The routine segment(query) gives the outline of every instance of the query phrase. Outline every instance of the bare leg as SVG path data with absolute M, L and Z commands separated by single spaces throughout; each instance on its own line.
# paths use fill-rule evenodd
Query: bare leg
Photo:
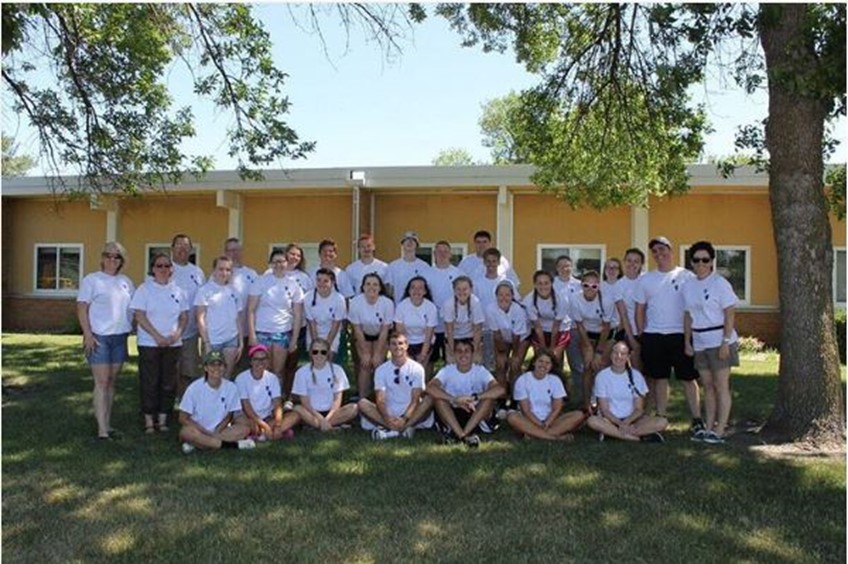
M 514 430 L 520 434 L 545 440 L 555 440 L 558 438 L 541 427 L 536 425 L 520 412 L 514 411 L 508 414 L 507 421 Z
M 652 380 L 653 388 L 652 390 L 657 413 L 662 416 L 666 415 L 668 407 L 669 395 L 669 381 L 666 379 L 655 380 Z
M 358 401 L 358 408 L 361 414 L 376 425 L 384 427 L 387 426 L 382 416 L 374 403 L 367 399 L 363 398 Z
M 583 411 L 575 410 L 562 414 L 556 418 L 550 426 L 548 432 L 553 435 L 559 437 L 569 434 L 578 429 L 585 421 L 587 417 Z
M 668 422 L 666 418 L 662 417 L 644 415 L 635 422 L 636 433 L 639 437 L 662 431 L 668 426 Z
M 453 432 L 459 439 L 463 439 L 466 434 L 460 425 L 453 411 L 453 409 L 447 401 L 436 399 L 434 399 L 434 408 L 439 418 L 444 424 L 448 425 Z
M 110 377 L 110 365 L 101 364 L 91 365 L 92 374 L 94 379 L 93 400 L 93 407 L 98 429 L 98 436 L 102 438 L 108 437 L 109 426 L 108 411 L 106 407 L 109 396 L 108 389 Z
M 287 348 L 277 344 L 273 344 L 270 348 L 271 356 L 271 370 L 280 380 L 282 385 L 283 383 L 284 372 L 287 359 Z
M 375 342 L 367 342 L 358 343 L 357 347 L 359 359 L 359 368 L 357 374 L 357 388 L 360 398 L 367 398 L 371 390 L 373 373 L 375 367 L 372 360 L 374 355 Z
M 707 430 L 712 430 L 716 422 L 717 406 L 717 401 L 715 383 L 711 370 L 699 370 L 700 377 L 702 381 L 703 385 L 704 418 L 705 424 Z
M 730 388 L 730 378 L 731 368 L 729 367 L 718 371 L 714 375 L 714 380 L 715 392 L 717 396 L 717 417 L 715 431 L 719 436 L 725 435 L 731 409 L 732 399 Z
M 588 417 L 587 425 L 592 429 L 605 435 L 623 440 L 634 441 L 639 441 L 639 437 L 635 435 L 626 435 L 614 424 L 603 417 L 596 415 Z
M 108 398 L 106 405 L 106 419 L 111 431 L 111 417 L 116 391 L 116 382 L 119 374 L 122 368 L 122 363 L 109 365 L 110 369 L 110 376 L 107 388 Z
M 334 428 L 353 420 L 359 413 L 358 408 L 356 404 L 349 403 L 349 404 L 344 405 L 331 416 L 330 423 Z
M 227 347 L 222 350 L 225 362 L 225 370 L 224 377 L 230 380 L 232 380 L 234 376 L 233 372 L 239 359 L 239 349 L 236 347 Z
M 284 414 L 281 426 L 279 427 L 273 428 L 272 436 L 270 438 L 273 440 L 280 440 L 287 431 L 297 425 L 302 420 L 299 414 L 293 411 Z
M 489 417 L 492 413 L 496 404 L 496 400 L 490 399 L 481 399 L 477 404 L 476 408 L 465 426 L 463 437 L 473 433 L 481 421 Z
M 691 381 L 683 381 L 683 389 L 685 398 L 691 414 L 692 418 L 701 418 L 699 387 L 697 379 Z

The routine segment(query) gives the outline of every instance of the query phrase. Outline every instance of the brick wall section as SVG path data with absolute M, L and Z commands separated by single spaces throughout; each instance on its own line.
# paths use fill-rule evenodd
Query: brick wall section
M 755 336 L 766 343 L 769 347 L 778 347 L 780 340 L 780 317 L 779 312 L 775 311 L 759 312 L 737 310 L 736 315 L 736 329 L 740 336 Z
M 76 298 L 38 298 L 22 296 L 8 296 L 3 296 L 2 305 L 2 331 L 50 332 L 63 332 L 76 325 Z

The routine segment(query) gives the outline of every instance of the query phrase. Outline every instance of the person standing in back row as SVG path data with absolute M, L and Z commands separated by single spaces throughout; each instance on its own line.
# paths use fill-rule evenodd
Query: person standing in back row
M 700 415 L 699 387 L 697 382 L 698 374 L 694 367 L 693 359 L 685 354 L 684 323 L 684 286 L 696 278 L 692 272 L 674 265 L 671 241 L 661 236 L 652 239 L 648 245 L 658 268 L 641 276 L 635 291 L 637 333 L 641 336 L 642 361 L 658 417 L 666 417 L 669 397 L 669 378 L 673 367 L 676 378 L 682 382 L 685 397 L 692 419 L 691 433 L 694 437 L 704 432 L 704 424 Z
M 489 249 L 493 247 L 491 233 L 485 230 L 479 230 L 474 235 L 475 254 L 466 255 L 460 262 L 458 266 L 467 276 L 473 280 L 486 274 L 486 267 L 484 263 L 484 253 Z M 497 273 L 502 276 L 511 281 L 517 292 L 520 284 L 519 278 L 511 266 L 507 258 L 500 254 Z

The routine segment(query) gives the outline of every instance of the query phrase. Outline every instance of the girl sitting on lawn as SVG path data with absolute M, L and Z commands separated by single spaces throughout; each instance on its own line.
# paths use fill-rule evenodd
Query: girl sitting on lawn
M 329 361 L 330 344 L 326 339 L 316 338 L 310 343 L 310 362 L 296 371 L 292 392 L 300 398 L 300 404 L 293 409 L 304 423 L 322 431 L 337 430 L 341 425 L 351 422 L 358 414 L 357 404 L 342 405 L 342 393 L 350 387 L 348 379 L 342 367 Z

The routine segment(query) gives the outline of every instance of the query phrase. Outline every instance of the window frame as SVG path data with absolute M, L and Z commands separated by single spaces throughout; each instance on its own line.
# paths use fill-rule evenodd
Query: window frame
M 839 252 L 846 253 L 846 246 L 833 246 L 833 270 L 832 275 L 833 297 L 834 306 L 841 309 L 846 309 L 846 301 L 841 302 L 837 300 L 837 291 L 838 287 L 837 283 L 838 279 L 838 272 L 837 255 Z M 846 260 L 848 260 L 848 255 L 846 255 Z
M 752 270 L 751 266 L 752 260 L 752 247 L 749 245 L 712 245 L 716 251 L 716 261 L 720 251 L 745 251 L 745 295 L 744 299 L 737 297 L 738 302 L 736 306 L 751 306 Z M 687 263 L 686 257 L 688 249 L 693 245 L 690 244 L 679 246 L 680 262 L 678 263 L 691 272 L 693 271 L 690 264 Z
M 600 263 L 598 271 L 601 276 L 603 276 L 603 266 L 607 258 L 607 253 L 606 244 L 570 243 L 540 243 L 536 245 L 536 270 L 542 270 L 543 251 L 546 249 L 569 249 L 568 255 L 572 257 L 573 267 L 573 276 L 579 279 L 582 277 L 582 272 L 578 272 L 576 261 L 573 256 L 573 250 L 600 250 Z M 556 277 L 556 271 L 551 274 Z
M 82 243 L 46 243 L 38 242 L 33 245 L 33 259 L 32 282 L 33 293 L 39 295 L 62 296 L 76 296 L 85 274 L 85 245 Z M 64 289 L 56 287 L 52 289 L 42 288 L 38 288 L 38 264 L 39 248 L 50 248 L 55 249 L 57 264 L 55 280 L 58 285 L 60 266 L 58 262 L 61 256 L 61 249 L 66 248 L 70 248 L 78 250 L 79 254 L 79 264 L 77 285 L 77 289 Z

